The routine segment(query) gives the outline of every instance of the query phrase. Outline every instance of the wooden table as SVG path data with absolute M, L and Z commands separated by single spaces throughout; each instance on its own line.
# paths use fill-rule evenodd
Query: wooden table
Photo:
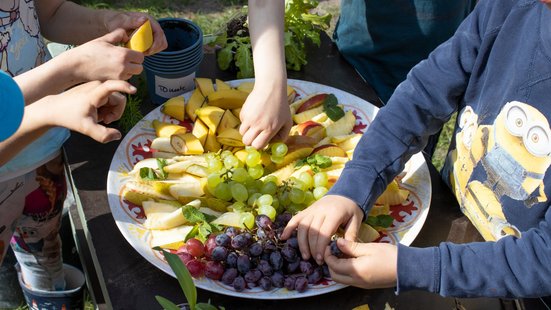
M 153 296 L 161 295 L 175 302 L 185 302 L 184 296 L 176 280 L 146 261 L 122 236 L 110 212 L 106 191 L 106 183 L 109 165 L 119 143 L 115 142 L 103 145 L 78 134 L 73 134 L 67 143 L 65 149 L 77 193 L 77 209 L 71 211 L 77 243 L 87 277 L 87 282 L 100 309 L 161 309 Z M 367 303 L 373 309 L 384 309 L 386 303 L 396 309 L 454 309 L 459 302 L 469 309 L 501 309 L 509 308 L 497 299 L 472 299 L 458 300 L 424 292 L 407 292 L 396 296 L 393 289 L 368 290 L 349 287 L 327 294 L 300 299 L 271 301 L 245 299 L 226 296 L 199 289 L 198 299 L 205 302 L 210 299 L 214 304 L 223 306 L 227 309 L 348 309 Z M 380 107 L 381 103 L 372 88 L 362 80 L 352 67 L 342 58 L 328 37 L 324 37 L 320 48 L 310 47 L 309 63 L 301 72 L 289 72 L 288 77 L 320 83 L 350 92 Z M 415 246 L 431 246 L 447 239 L 452 221 L 462 217 L 454 197 L 442 182 L 433 166 L 429 163 L 433 195 L 429 215 L 423 228 L 413 244 Z M 217 69 L 214 54 L 206 54 L 197 76 L 229 80 L 236 79 L 234 75 Z M 148 112 L 156 106 L 146 103 L 143 107 L 144 112 Z

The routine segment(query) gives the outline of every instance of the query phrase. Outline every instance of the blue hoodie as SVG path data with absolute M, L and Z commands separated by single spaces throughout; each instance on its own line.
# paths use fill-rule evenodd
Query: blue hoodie
M 530 297 L 551 295 L 551 215 L 548 211 L 551 188 L 549 167 L 551 163 L 551 133 L 549 117 L 551 113 L 551 9 L 535 0 L 481 0 L 452 37 L 411 70 L 406 80 L 400 84 L 386 106 L 382 108 L 355 150 L 353 160 L 349 162 L 330 193 L 347 197 L 353 200 L 367 213 L 374 202 L 411 156 L 423 149 L 428 137 L 438 131 L 454 112 L 458 112 L 454 136 L 442 174 L 454 192 L 463 211 L 488 242 L 463 244 L 442 243 L 438 246 L 421 249 L 400 245 L 398 249 L 398 292 L 413 289 L 421 289 L 447 296 Z

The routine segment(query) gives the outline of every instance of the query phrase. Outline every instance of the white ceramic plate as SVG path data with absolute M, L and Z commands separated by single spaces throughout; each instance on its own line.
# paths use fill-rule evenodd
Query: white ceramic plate
M 179 123 L 191 129 L 192 123 L 182 123 L 163 114 L 158 107 L 145 116 L 125 137 L 119 146 L 113 158 L 108 176 L 107 185 L 108 200 L 114 219 L 121 232 L 127 240 L 136 250 L 140 254 L 151 263 L 168 274 L 175 276 L 169 266 L 158 252 L 150 248 L 151 233 L 142 225 L 145 219 L 144 209 L 122 200 L 121 194 L 126 184 L 130 179 L 127 174 L 137 162 L 145 158 L 152 157 L 148 146 L 155 137 L 151 122 L 156 119 L 168 122 Z M 409 190 L 410 194 L 406 202 L 401 205 L 391 207 L 391 215 L 395 219 L 392 226 L 382 235 L 379 242 L 410 244 L 418 234 L 424 223 L 429 209 L 431 194 L 431 184 L 429 171 L 423 156 L 419 152 L 407 162 L 405 170 L 406 174 L 402 181 L 405 188 Z M 338 99 L 339 103 L 344 105 L 346 110 L 353 110 L 357 118 L 357 122 L 354 131 L 359 133 L 365 131 L 377 113 L 378 108 L 362 99 L 338 89 L 315 83 L 298 80 L 289 80 L 288 84 L 295 89 L 300 97 L 317 93 L 333 93 Z M 214 281 L 206 278 L 194 280 L 197 287 L 222 294 L 245 298 L 264 299 L 285 299 L 307 297 L 327 293 L 340 289 L 346 286 L 330 281 L 326 281 L 313 287 L 302 293 L 287 290 L 283 288 L 269 291 L 264 291 L 258 288 L 238 292 L 218 281 Z M 229 81 L 229 85 L 236 86 L 246 80 Z M 188 99 L 192 93 L 187 93 L 182 96 Z

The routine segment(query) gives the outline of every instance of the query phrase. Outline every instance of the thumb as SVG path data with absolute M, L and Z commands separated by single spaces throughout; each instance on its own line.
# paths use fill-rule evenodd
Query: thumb
M 142 13 L 132 12 L 131 13 L 127 13 L 123 14 L 122 18 L 121 23 L 125 29 L 129 30 L 133 30 L 136 29 L 142 25 L 148 20 L 147 16 L 143 15 Z
M 98 40 L 104 41 L 111 44 L 115 45 L 128 41 L 128 36 L 124 29 L 119 28 L 112 31 L 97 39 Z
M 340 237 L 337 241 L 337 245 L 340 250 L 347 256 L 354 257 L 358 257 L 363 255 L 362 246 L 362 244 L 357 242 L 351 241 L 341 238 Z

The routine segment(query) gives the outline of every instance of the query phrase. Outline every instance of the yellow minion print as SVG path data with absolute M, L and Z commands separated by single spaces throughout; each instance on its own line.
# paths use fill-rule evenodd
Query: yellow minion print
M 532 106 L 516 101 L 506 103 L 492 125 L 479 125 L 474 127 L 464 126 L 459 118 L 461 130 L 456 135 L 457 142 L 456 157 L 454 163 L 454 187 L 457 197 L 464 212 L 471 220 L 486 240 L 496 240 L 507 235 L 514 235 L 520 237 L 520 231 L 508 222 L 502 210 L 501 203 L 502 198 L 506 196 L 515 200 L 522 201 L 528 209 L 536 203 L 546 201 L 543 179 L 546 171 L 551 163 L 551 130 L 548 122 L 544 115 Z M 469 149 L 459 140 L 470 134 L 466 132 L 466 128 L 476 128 L 469 145 Z M 486 176 L 473 179 L 472 173 L 477 166 L 481 166 Z

